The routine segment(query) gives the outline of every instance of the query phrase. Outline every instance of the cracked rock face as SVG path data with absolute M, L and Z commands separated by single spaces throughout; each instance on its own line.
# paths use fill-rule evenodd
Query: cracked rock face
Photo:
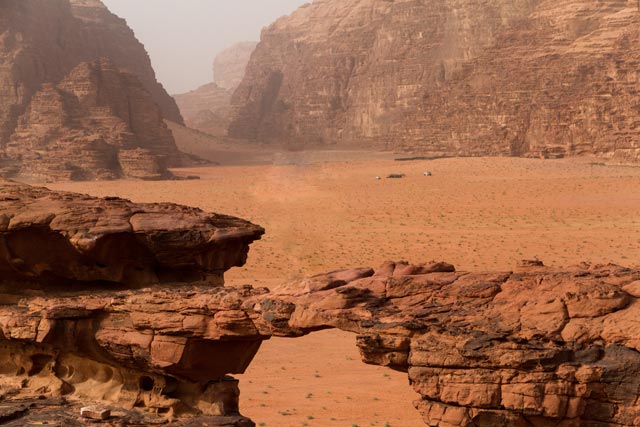
M 98 0 L 24 0 L 0 2 L 0 136 L 0 176 L 36 182 L 52 180 L 84 180 L 125 178 L 144 179 L 162 179 L 172 177 L 166 168 L 180 166 L 183 161 L 171 133 L 162 122 L 164 117 L 183 124 L 176 103 L 156 80 L 148 55 L 124 20 L 115 16 Z
M 173 418 L 177 426 L 251 427 L 253 423 L 239 415 L 239 386 L 232 374 L 244 372 L 264 340 L 274 336 L 295 338 L 321 329 L 336 328 L 355 333 L 363 361 L 406 372 L 411 386 L 421 397 L 414 403 L 428 427 L 635 427 L 640 419 L 640 331 L 637 325 L 640 307 L 640 270 L 611 265 L 581 265 L 564 269 L 547 268 L 539 261 L 525 262 L 514 271 L 469 273 L 443 262 L 416 265 L 389 262 L 377 269 L 365 268 L 333 272 L 282 285 L 274 290 L 220 286 L 224 270 L 244 264 L 249 244 L 264 234 L 261 228 L 245 221 L 172 204 L 137 204 L 121 199 L 99 199 L 5 182 L 0 185 L 0 423 L 17 426 L 55 422 L 66 426 L 85 425 L 79 417 L 79 406 L 93 405 L 110 410 L 113 416 L 104 425 L 157 425 Z
M 170 204 L 136 204 L 127 200 L 114 198 L 101 199 L 77 194 L 54 192 L 47 189 L 0 181 L 0 269 L 3 281 L 29 282 L 82 287 L 98 281 L 106 286 L 145 287 L 160 283 L 203 281 L 216 285 L 222 284 L 224 271 L 245 264 L 250 243 L 260 238 L 264 232 L 262 228 L 240 219 L 222 215 L 206 213 L 198 209 Z
M 182 119 L 175 103 L 157 81 L 147 53 L 125 21 L 112 14 L 99 0 L 24 0 L 20 1 L 4 1 L 0 3 L 0 91 L 0 97 L 3 101 L 0 107 L 0 146 L 6 144 L 14 130 L 19 116 L 24 113 L 31 99 L 43 83 L 58 84 L 69 72 L 80 64 L 107 57 L 119 67 L 135 75 L 162 110 L 165 118 L 182 123 Z
M 582 0 L 447 1 L 411 0 L 327 0 L 310 3 L 266 28 L 248 66 L 245 78 L 232 98 L 233 117 L 229 129 L 230 136 L 283 143 L 298 147 L 359 144 L 374 147 L 418 152 L 435 156 L 476 156 L 497 155 L 554 157 L 589 154 L 635 161 L 640 155 L 638 116 L 640 11 L 636 1 L 586 2 Z
M 255 308 L 266 319 L 271 319 L 276 335 L 293 336 L 331 326 L 356 333 L 364 362 L 408 372 L 410 384 L 422 398 L 414 403 L 428 425 L 440 427 L 634 426 L 640 418 L 639 398 L 640 344 L 636 319 L 640 313 L 640 271 L 616 266 L 579 266 L 565 270 L 547 269 L 539 263 L 526 264 L 514 272 L 496 273 L 457 273 L 450 265 L 439 263 L 418 266 L 390 263 L 377 270 L 363 269 L 331 274 L 284 286 L 262 300 Z
M 20 118 L 16 129 L 5 149 L 5 175 L 30 180 L 86 180 L 128 178 L 149 180 L 166 179 L 172 176 L 167 167 L 179 165 L 180 153 L 175 144 L 172 134 L 163 121 L 161 111 L 135 76 L 122 72 L 108 59 L 80 64 L 58 85 L 45 84 L 33 97 L 25 113 Z
M 178 417 L 177 426 L 200 425 L 246 427 L 255 425 L 239 415 L 237 381 L 228 375 L 243 372 L 268 334 L 258 329 L 242 306 L 244 301 L 267 291 L 247 288 L 234 289 L 222 287 L 224 271 L 245 263 L 250 243 L 261 238 L 265 230 L 244 220 L 171 204 L 137 204 L 118 198 L 101 199 L 70 193 L 62 193 L 9 182 L 0 182 L 0 423 L 19 426 L 63 422 L 65 426 L 86 425 L 78 417 L 80 403 L 92 402 L 111 406 L 111 425 L 150 425 L 166 423 L 168 417 Z

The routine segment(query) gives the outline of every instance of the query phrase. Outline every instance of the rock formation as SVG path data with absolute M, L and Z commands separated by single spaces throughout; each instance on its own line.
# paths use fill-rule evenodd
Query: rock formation
M 120 71 L 107 59 L 79 65 L 58 85 L 46 84 L 33 96 L 27 110 L 19 119 L 15 131 L 5 149 L 3 175 L 39 181 L 50 180 L 82 180 L 127 178 L 146 179 L 161 179 L 171 177 L 166 167 L 179 165 L 181 157 L 170 131 L 163 122 L 160 110 L 135 76 Z
M 423 398 L 414 403 L 428 425 L 440 427 L 555 426 L 595 427 L 635 425 L 640 416 L 637 400 L 639 396 L 640 345 L 636 321 L 640 308 L 640 271 L 612 265 L 600 266 L 583 265 L 564 270 L 545 268 L 539 261 L 524 265 L 514 272 L 494 273 L 457 273 L 453 266 L 443 263 L 415 266 L 402 263 L 388 263 L 378 270 L 364 269 L 327 274 L 284 286 L 254 308 L 266 319 L 271 320 L 275 334 L 289 336 L 329 327 L 356 332 L 363 361 L 407 372 L 412 386 Z
M 322 0 L 308 4 L 266 28 L 248 66 L 245 78 L 233 97 L 229 136 L 265 141 L 283 141 L 299 148 L 316 144 L 358 145 L 418 152 L 430 155 L 502 155 L 555 157 L 588 154 L 632 160 L 640 158 L 640 106 L 637 95 L 640 85 L 637 69 L 640 62 L 640 13 L 636 0 L 586 2 L 578 0 L 454 1 L 433 2 L 424 0 Z
M 89 56 L 84 61 L 92 60 L 106 57 L 110 59 L 120 68 L 137 76 L 154 101 L 160 108 L 164 118 L 178 123 L 183 124 L 182 118 L 175 102 L 158 81 L 145 48 L 137 39 L 132 29 L 128 27 L 126 21 L 111 13 L 100 0 L 69 0 L 73 16 L 84 23 L 82 30 L 91 44 Z
M 187 126 L 214 135 L 225 135 L 229 124 L 229 112 L 231 96 L 242 80 L 246 67 L 251 55 L 257 44 L 253 42 L 243 42 L 234 45 L 217 55 L 214 61 L 214 82 L 202 86 L 197 89 L 187 93 L 174 96 Z
M 171 136 L 156 117 L 161 112 L 162 116 L 178 122 L 183 122 L 176 104 L 157 81 L 146 52 L 123 20 L 110 13 L 99 0 L 0 1 L 0 135 L 0 162 L 5 176 L 17 171 L 38 176 L 51 172 L 46 179 L 77 178 L 108 178 L 112 176 L 157 177 L 169 174 L 158 159 L 171 152 L 170 161 L 177 162 L 176 149 Z M 40 145 L 68 145 L 79 139 L 79 145 L 71 157 L 80 157 L 87 151 L 87 166 L 94 162 L 97 171 L 68 172 L 77 166 L 77 159 L 71 158 L 69 168 L 64 164 L 53 165 L 53 160 L 45 160 L 49 166 L 26 164 L 24 169 L 13 164 L 6 165 L 7 155 L 5 149 L 9 143 L 15 147 L 9 157 L 13 161 L 16 151 L 28 151 L 14 146 L 32 137 L 26 141 L 33 147 Z M 135 76 L 141 84 L 135 83 L 132 77 L 113 78 L 127 83 L 117 84 L 113 81 L 96 81 L 79 76 L 88 64 L 106 57 L 118 68 Z M 93 128 L 93 120 L 104 114 L 106 116 L 115 115 L 126 121 L 124 126 L 117 125 L 112 139 L 117 139 L 124 149 L 120 163 L 122 171 L 115 167 L 114 152 L 100 138 L 104 138 L 105 126 L 110 119 L 100 119 L 97 128 Z M 124 93 L 99 94 L 91 112 L 82 112 L 79 118 L 76 110 L 87 105 L 70 105 L 87 99 L 77 93 L 69 95 L 73 80 L 80 78 L 79 84 L 90 84 L 96 86 L 86 91 L 124 90 Z M 121 101 L 126 98 L 133 100 L 136 105 L 132 113 L 125 113 L 120 105 L 114 114 L 113 101 Z M 149 133 L 143 137 L 139 128 L 143 124 L 150 127 Z M 32 152 L 26 161 L 30 161 L 43 153 Z M 146 150 L 163 147 L 150 156 Z M 65 135 L 61 130 L 71 126 L 71 133 Z M 96 134 L 96 141 L 88 142 L 90 134 Z M 125 138 L 125 132 L 136 134 Z M 75 92 L 85 90 L 78 86 Z M 154 143 L 148 139 L 158 137 Z
M 140 421 L 141 413 L 131 412 L 134 407 L 165 416 L 199 414 L 211 426 L 254 426 L 249 421 L 238 416 L 238 382 L 226 375 L 243 371 L 267 336 L 262 335 L 239 308 L 244 300 L 263 291 L 221 288 L 224 270 L 245 264 L 249 245 L 263 234 L 263 229 L 243 220 L 170 204 L 136 204 L 117 198 L 100 199 L 3 182 L 0 186 L 0 375 L 0 400 L 10 402 L 1 408 L 18 417 L 61 417 L 59 413 L 47 415 L 53 404 L 28 408 L 23 401 L 41 396 L 70 406 L 57 409 L 70 417 L 80 401 L 115 405 L 126 425 L 157 425 L 158 420 Z
M 173 416 L 177 425 L 254 426 L 238 414 L 238 383 L 228 375 L 245 371 L 262 342 L 272 336 L 297 337 L 320 329 L 337 328 L 355 333 L 363 361 L 407 372 L 410 384 L 421 397 L 415 404 L 429 427 L 605 427 L 636 426 L 640 417 L 640 343 L 637 323 L 640 307 L 640 271 L 613 265 L 581 265 L 561 270 L 546 267 L 539 261 L 525 262 L 513 272 L 467 273 L 443 262 L 418 265 L 390 262 L 377 269 L 365 268 L 334 272 L 284 284 L 274 290 L 221 286 L 224 270 L 245 263 L 249 244 L 262 236 L 263 229 L 245 221 L 170 204 L 138 205 L 122 199 L 100 199 L 3 182 L 0 186 L 0 414 L 3 425 L 22 426 L 26 420 L 67 419 L 70 426 L 83 425 L 78 419 L 81 403 L 109 406 L 119 425 L 153 425 Z
M 209 83 L 187 93 L 176 95 L 174 97 L 178 105 L 188 127 L 213 135 L 224 135 L 229 123 L 228 116 L 232 91 L 220 87 L 215 83 Z
M 0 145 L 7 142 L 17 122 L 18 117 L 23 114 L 32 97 L 43 83 L 58 83 L 74 68 L 81 63 L 108 57 L 119 67 L 137 76 L 161 108 L 165 117 L 176 122 L 183 122 L 175 103 L 156 80 L 148 55 L 125 21 L 112 14 L 99 0 L 54 0 L 43 2 L 36 0 L 25 0 L 20 2 L 8 1 L 0 3 L 0 96 L 3 100 L 0 110 Z

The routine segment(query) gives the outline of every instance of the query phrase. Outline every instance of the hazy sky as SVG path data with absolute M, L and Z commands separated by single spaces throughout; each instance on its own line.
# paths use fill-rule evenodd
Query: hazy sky
M 170 94 L 182 93 L 212 81 L 212 65 L 215 55 L 236 42 L 258 40 L 262 28 L 281 16 L 289 14 L 301 5 L 311 0 L 102 0 L 112 12 L 125 19 L 149 52 L 158 78 Z

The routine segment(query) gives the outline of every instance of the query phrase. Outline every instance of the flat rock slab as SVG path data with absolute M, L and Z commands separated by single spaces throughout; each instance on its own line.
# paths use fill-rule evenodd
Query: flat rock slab
M 24 282 L 45 284 L 56 283 L 68 286 L 74 283 L 99 282 L 128 287 L 142 287 L 164 282 L 191 282 L 209 278 L 213 284 L 222 284 L 223 273 L 230 268 L 244 265 L 250 244 L 264 235 L 264 229 L 247 221 L 229 216 L 203 212 L 199 209 L 172 204 L 138 204 L 119 198 L 98 198 L 78 194 L 58 192 L 0 180 L 0 286 L 4 282 Z
M 99 420 L 105 420 L 111 417 L 111 410 L 102 407 L 94 406 L 89 406 L 80 408 L 80 413 L 81 417 L 90 419 Z

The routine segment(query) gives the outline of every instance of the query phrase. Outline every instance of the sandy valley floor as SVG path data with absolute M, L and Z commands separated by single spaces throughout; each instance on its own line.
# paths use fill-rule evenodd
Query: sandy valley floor
M 443 260 L 454 264 L 461 270 L 508 270 L 519 260 L 537 257 L 549 265 L 561 266 L 584 261 L 640 266 L 640 168 L 594 164 L 588 160 L 539 160 L 482 158 L 405 162 L 386 160 L 323 162 L 302 165 L 258 166 L 225 166 L 176 171 L 201 176 L 199 181 L 75 183 L 52 184 L 48 187 L 100 195 L 116 195 L 142 202 L 171 201 L 246 218 L 267 228 L 267 236 L 252 247 L 247 267 L 231 271 L 227 276 L 229 285 L 248 283 L 263 286 L 344 267 L 376 266 L 385 260 L 405 260 L 416 262 Z M 242 412 L 263 426 L 374 426 L 413 427 L 422 425 L 410 402 L 416 397 L 407 384 L 406 375 L 359 363 L 354 336 L 327 330 L 299 340 L 273 340 L 266 343 L 242 381 Z M 388 173 L 405 173 L 405 179 L 383 179 Z M 421 175 L 425 169 L 433 172 L 432 178 Z

